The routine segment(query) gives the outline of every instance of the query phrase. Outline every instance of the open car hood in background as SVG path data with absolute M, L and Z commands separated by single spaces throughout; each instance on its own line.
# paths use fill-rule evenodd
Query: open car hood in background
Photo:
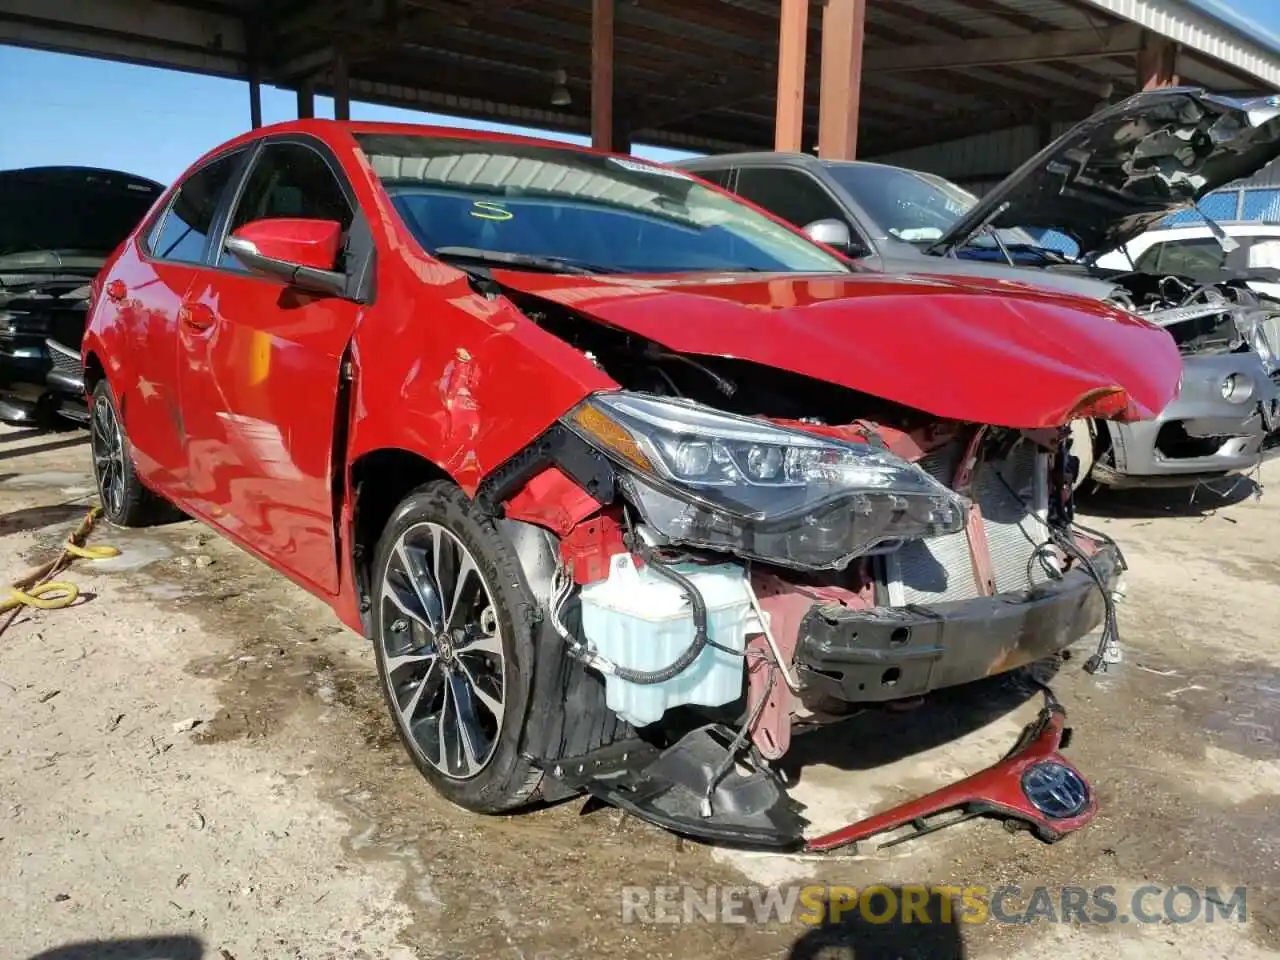
M 1140 93 L 1099 112 L 1072 128 L 991 190 L 930 249 L 934 253 L 962 246 L 987 225 L 1000 228 L 1055 229 L 1077 241 L 1081 258 L 1087 259 L 1123 245 L 1175 211 L 1195 204 L 1203 196 L 1238 179 L 1251 176 L 1280 155 L 1280 96 L 1242 100 L 1217 96 L 1195 88 L 1171 88 Z
M 0 171 L 0 278 L 25 274 L 87 274 L 91 276 L 143 218 L 165 189 L 155 181 L 122 172 L 81 166 L 28 168 Z
M 1069 422 L 1090 398 L 1108 397 L 1108 420 L 1152 419 L 1176 396 L 1183 360 L 1168 333 L 1105 303 L 1041 291 L 1019 282 L 861 273 L 824 275 L 708 274 L 657 277 L 569 276 L 494 269 L 492 277 L 520 302 L 520 293 L 573 310 L 597 322 L 630 332 L 679 353 L 739 359 L 842 386 L 948 419 L 1027 429 L 1058 426 Z

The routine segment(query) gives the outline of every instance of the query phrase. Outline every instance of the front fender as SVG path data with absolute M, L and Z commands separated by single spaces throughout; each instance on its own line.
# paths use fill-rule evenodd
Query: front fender
M 398 289 L 380 290 L 378 307 L 368 312 L 356 332 L 352 353 L 354 387 L 348 463 L 377 449 L 396 448 L 413 452 L 437 465 L 471 496 L 488 474 L 528 445 L 571 408 L 592 392 L 618 386 L 582 353 L 539 327 L 504 297 L 479 295 L 459 271 L 433 264 L 424 287 L 418 275 Z

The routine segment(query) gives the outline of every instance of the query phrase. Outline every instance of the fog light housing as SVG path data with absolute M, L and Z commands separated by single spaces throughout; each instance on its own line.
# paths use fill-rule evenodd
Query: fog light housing
M 1088 806 L 1090 798 L 1089 786 L 1079 774 L 1070 767 L 1057 761 L 1047 760 L 1032 764 L 1022 775 L 1021 788 L 1030 803 L 1049 819 L 1069 819 L 1082 813 Z
M 1220 386 L 1221 393 L 1224 399 L 1232 403 L 1245 403 L 1254 395 L 1254 383 L 1251 377 L 1245 374 L 1232 373 L 1226 376 Z

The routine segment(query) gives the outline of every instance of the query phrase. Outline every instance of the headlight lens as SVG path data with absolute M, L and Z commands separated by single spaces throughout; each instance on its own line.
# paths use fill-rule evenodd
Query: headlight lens
M 1221 393 L 1224 399 L 1232 403 L 1246 403 L 1254 394 L 1254 381 L 1246 374 L 1233 373 L 1226 376 L 1220 386 Z
M 851 558 L 905 540 L 955 532 L 964 526 L 965 501 L 916 466 L 870 444 L 851 444 L 780 427 L 760 420 L 726 414 L 692 402 L 623 392 L 595 395 L 563 418 L 569 428 L 624 468 L 623 487 L 650 525 L 670 541 L 731 551 L 793 566 L 816 569 L 844 567 Z

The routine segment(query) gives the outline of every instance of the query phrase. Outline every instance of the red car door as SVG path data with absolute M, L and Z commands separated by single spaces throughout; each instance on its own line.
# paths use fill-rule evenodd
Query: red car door
M 188 503 L 193 510 L 301 582 L 323 592 L 337 593 L 338 572 L 332 487 L 335 415 L 343 356 L 362 308 L 349 300 L 310 294 L 251 273 L 223 248 L 213 267 L 198 273 L 185 298 L 183 322 L 179 324 L 179 382 L 187 439 Z M 227 234 L 250 221 L 279 217 L 307 217 L 340 221 L 346 231 L 353 220 L 353 204 L 338 167 L 315 146 L 296 140 L 267 140 L 252 164 L 236 207 L 230 213 Z
M 95 322 L 117 341 L 110 353 L 112 368 L 106 371 L 130 438 L 135 465 L 143 479 L 159 492 L 175 500 L 185 499 L 187 466 L 185 426 L 180 403 L 177 369 L 179 321 L 187 291 L 206 253 L 220 203 L 245 154 L 242 150 L 213 159 L 187 176 L 146 235 L 123 250 L 103 288 L 96 310 L 108 313 Z

